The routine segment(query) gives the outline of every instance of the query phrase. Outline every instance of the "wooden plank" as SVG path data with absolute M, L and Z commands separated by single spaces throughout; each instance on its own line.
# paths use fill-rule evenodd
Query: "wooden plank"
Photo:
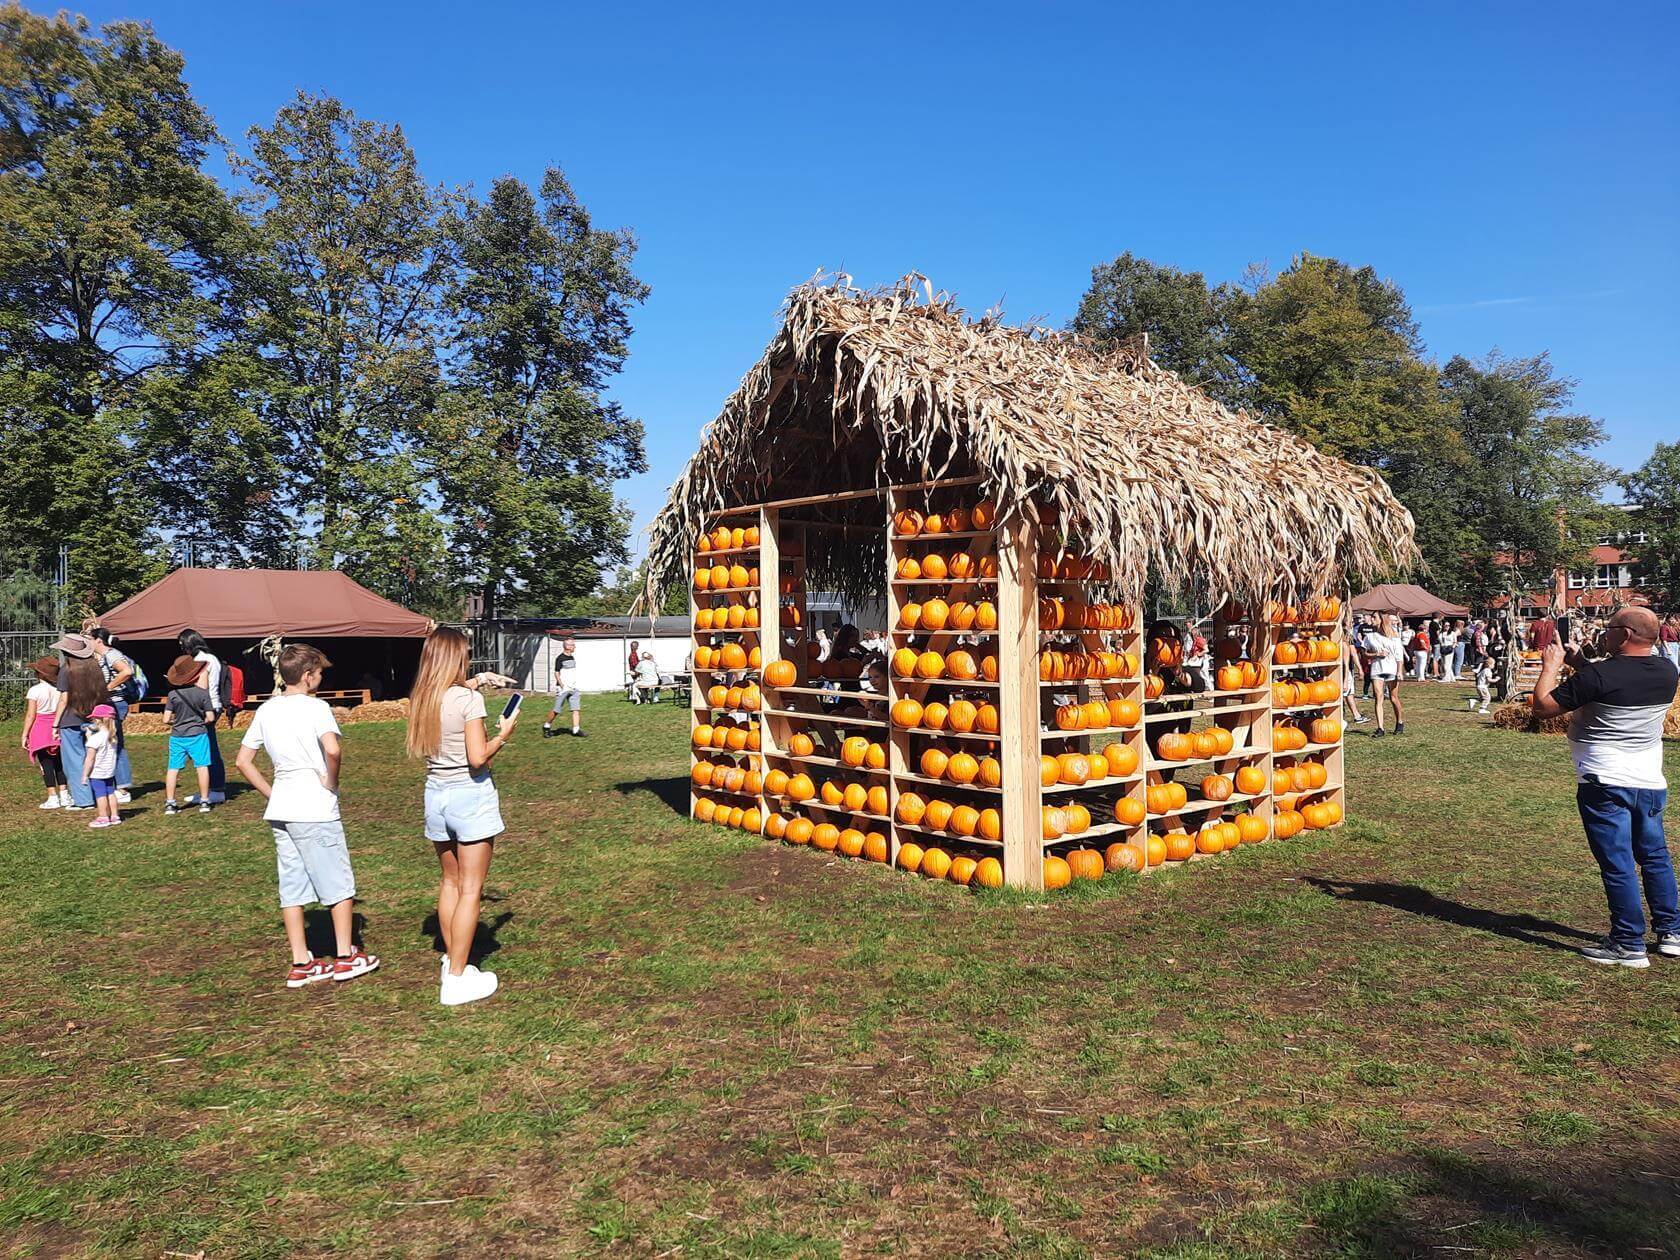
M 1043 890 L 1043 857 L 1039 763 L 1039 722 L 1038 631 L 1036 569 L 1036 528 L 1026 519 L 1016 519 L 1001 532 L 998 542 L 999 574 L 998 584 L 1001 757 L 1005 777 L 1001 811 L 1004 847 L 1004 876 L 1006 885 L 1038 891 Z

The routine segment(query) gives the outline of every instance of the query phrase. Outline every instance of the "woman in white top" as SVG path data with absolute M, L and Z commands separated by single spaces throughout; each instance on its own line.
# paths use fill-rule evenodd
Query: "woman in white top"
M 504 830 L 496 787 L 490 773 L 490 762 L 510 738 L 518 717 L 501 717 L 495 737 L 486 737 L 486 707 L 475 680 L 467 677 L 470 649 L 467 637 L 453 628 L 439 627 L 427 636 L 410 700 L 407 754 L 427 761 L 424 829 L 439 858 L 441 874 L 437 917 L 445 949 L 440 976 L 440 1002 L 452 1006 L 488 997 L 497 989 L 497 977 L 470 964 L 483 886 L 491 862 L 495 837 Z
M 1373 736 L 1383 736 L 1385 700 L 1393 705 L 1395 714 L 1395 734 L 1403 734 L 1403 711 L 1399 695 L 1400 676 L 1404 669 L 1405 649 L 1398 618 L 1389 617 L 1384 625 L 1381 633 L 1369 633 L 1364 642 L 1367 651 L 1371 656 L 1370 673 L 1376 705 L 1376 728 Z
M 69 808 L 71 796 L 60 762 L 59 739 L 53 727 L 61 696 L 56 687 L 59 669 L 57 658 L 43 656 L 28 666 L 38 680 L 27 690 L 21 742 L 21 747 L 40 769 L 46 790 L 46 799 L 38 808 L 45 809 Z

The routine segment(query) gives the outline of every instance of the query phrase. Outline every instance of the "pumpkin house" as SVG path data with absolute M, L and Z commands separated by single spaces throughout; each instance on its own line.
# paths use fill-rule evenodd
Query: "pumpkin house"
M 1142 340 L 1104 351 L 1074 336 L 969 318 L 914 276 L 887 291 L 861 291 L 843 280 L 795 289 L 772 343 L 710 425 L 650 529 L 650 597 L 671 581 L 688 586 L 693 627 L 692 817 L 960 883 L 1052 888 L 1121 868 L 1143 871 L 1340 823 L 1345 815 L 1341 707 L 1345 586 L 1409 568 L 1416 560 L 1412 519 L 1375 472 L 1326 456 L 1301 439 L 1220 404 L 1150 360 Z M 851 651 L 820 661 L 808 624 L 805 593 L 818 588 L 886 602 L 891 650 L 879 669 Z M 1212 664 L 1187 671 L 1179 629 L 1145 623 L 1144 591 L 1213 612 L 1200 622 Z

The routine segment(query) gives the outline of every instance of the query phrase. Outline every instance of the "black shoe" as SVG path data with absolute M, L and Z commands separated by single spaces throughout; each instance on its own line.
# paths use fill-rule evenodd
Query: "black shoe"
M 574 730 L 570 733 L 575 737 L 584 737 L 584 732 L 580 729 L 578 730 Z
M 549 726 L 546 725 L 541 728 L 542 732 L 542 737 L 546 739 L 554 737 L 557 733 Z
M 1394 729 L 1394 734 L 1399 735 L 1403 735 L 1404 731 L 1404 727 L 1403 723 L 1397 723 Z
M 167 815 L 174 815 L 180 813 L 180 808 L 176 801 L 171 800 L 166 802 L 164 813 Z
M 1370 733 L 1372 738 L 1382 737 L 1385 735 L 1385 731 L 1380 726 Z

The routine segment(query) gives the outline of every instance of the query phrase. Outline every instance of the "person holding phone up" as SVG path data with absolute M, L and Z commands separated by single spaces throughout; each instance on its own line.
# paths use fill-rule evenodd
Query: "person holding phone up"
M 411 698 L 407 739 L 408 755 L 426 760 L 424 833 L 438 855 L 441 876 L 437 915 L 444 946 L 440 975 L 440 1003 L 453 1006 L 488 998 L 498 988 L 498 976 L 470 964 L 483 887 L 492 857 L 495 838 L 505 830 L 490 764 L 514 733 L 521 696 L 515 695 L 501 715 L 496 736 L 486 735 L 486 706 L 478 688 L 481 678 L 468 679 L 469 641 L 460 631 L 438 626 L 425 641 Z

